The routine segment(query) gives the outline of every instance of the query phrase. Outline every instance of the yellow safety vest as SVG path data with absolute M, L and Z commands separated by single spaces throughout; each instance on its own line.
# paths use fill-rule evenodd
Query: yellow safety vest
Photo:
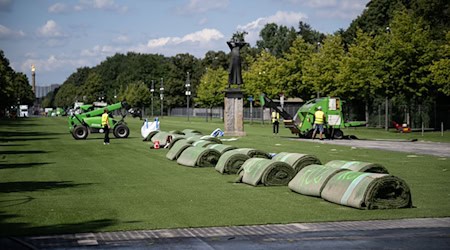
M 277 112 L 272 112 L 272 123 L 276 122 L 274 121 L 279 121 L 279 113 Z
M 102 113 L 102 117 L 101 124 L 102 126 L 106 126 L 109 122 L 109 118 L 108 113 L 104 113 L 103 115 Z
M 313 123 L 318 124 L 323 124 L 324 122 L 324 112 L 320 110 L 319 110 L 317 111 L 316 111 L 314 115 L 315 115 L 315 122 Z

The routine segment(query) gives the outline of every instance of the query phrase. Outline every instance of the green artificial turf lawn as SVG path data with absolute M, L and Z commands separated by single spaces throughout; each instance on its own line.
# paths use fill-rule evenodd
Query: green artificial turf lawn
M 241 147 L 251 147 L 269 152 L 296 152 L 316 155 L 323 163 L 335 159 L 368 161 L 383 164 L 392 174 L 405 180 L 411 188 L 414 208 L 394 210 L 360 210 L 330 203 L 319 198 L 305 196 L 292 192 L 286 187 L 256 187 L 234 183 L 235 175 L 221 175 L 212 168 L 191 168 L 182 166 L 165 158 L 168 149 L 150 149 L 150 142 L 143 142 L 140 135 L 141 120 L 126 118 L 132 132 L 128 139 L 111 139 L 111 145 L 103 145 L 102 134 L 91 134 L 87 140 L 74 140 L 68 131 L 67 118 L 46 118 L 0 120 L 0 235 L 22 235 L 171 228 L 329 221 L 387 219 L 450 216 L 450 159 L 441 157 L 421 155 L 414 157 L 410 154 L 323 144 L 294 140 L 288 129 L 280 128 L 280 135 L 272 136 L 270 124 L 261 125 L 258 120 L 244 126 L 248 136 L 224 143 Z M 223 122 L 219 120 L 206 122 L 202 119 L 170 118 L 165 116 L 161 121 L 161 130 L 166 131 L 189 128 L 196 129 L 206 134 L 218 127 L 223 129 Z M 382 138 L 409 139 L 414 136 L 419 139 L 450 142 L 448 132 L 441 138 L 440 133 L 404 134 L 359 128 L 344 131 L 348 134 L 354 134 L 361 138 Z

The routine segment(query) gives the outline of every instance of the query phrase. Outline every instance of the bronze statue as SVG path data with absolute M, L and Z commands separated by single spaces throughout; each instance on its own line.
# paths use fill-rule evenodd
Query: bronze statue
M 230 88 L 231 84 L 243 85 L 242 75 L 241 70 L 241 64 L 240 49 L 244 47 L 244 46 L 248 44 L 242 39 L 232 39 L 231 41 L 227 41 L 227 45 L 228 45 L 231 51 L 231 60 L 229 70 L 229 77 L 228 84 L 229 82 L 228 88 Z

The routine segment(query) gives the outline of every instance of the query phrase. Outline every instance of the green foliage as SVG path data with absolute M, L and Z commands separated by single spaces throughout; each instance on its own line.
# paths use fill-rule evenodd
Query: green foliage
M 363 31 L 358 29 L 355 42 L 348 47 L 348 52 L 343 58 L 341 67 L 337 79 L 338 89 L 337 87 L 333 94 L 339 96 L 347 100 L 355 99 L 369 101 L 382 86 L 382 81 L 380 77 L 382 73 L 381 61 L 375 59 L 376 50 L 374 40 L 372 37 L 367 34 L 362 32 Z
M 132 107 L 140 107 L 151 104 L 151 97 L 149 89 L 147 87 L 144 82 L 140 81 L 136 82 L 128 85 L 125 89 L 121 89 L 119 92 L 119 96 L 118 97 L 119 101 L 124 100 L 126 100 L 128 104 Z
M 439 53 L 442 57 L 438 60 L 434 61 L 430 68 L 431 74 L 431 79 L 434 84 L 440 92 L 447 96 L 450 96 L 450 31 L 446 34 L 447 41 L 439 48 Z
M 337 81 L 336 80 L 339 73 L 342 62 L 342 58 L 344 57 L 344 50 L 342 44 L 342 38 L 338 35 L 329 35 L 321 45 L 317 47 L 317 52 L 312 54 L 309 60 L 306 61 L 304 66 L 303 81 L 309 84 L 312 84 L 312 90 L 320 96 L 334 95 L 334 93 L 338 91 Z
M 297 36 L 295 29 L 293 27 L 289 28 L 282 25 L 278 26 L 278 25 L 274 23 L 270 23 L 265 25 L 263 29 L 260 32 L 260 36 L 261 40 L 258 40 L 256 44 L 260 50 L 267 50 L 275 56 L 280 58 L 284 53 L 288 51 Z
M 248 71 L 245 72 L 243 76 L 245 84 L 245 88 L 244 91 L 246 95 L 258 96 L 262 93 L 266 93 L 269 98 L 279 97 L 277 96 L 284 91 L 279 87 L 284 84 L 281 80 L 281 71 L 279 68 L 278 62 L 276 57 L 270 53 L 265 51 L 261 51 L 261 52 L 254 62 L 251 65 Z
M 303 39 L 306 42 L 310 44 L 315 45 L 320 42 L 321 44 L 325 38 L 326 37 L 325 34 L 321 33 L 320 32 L 315 30 L 308 24 L 300 20 L 298 29 L 299 27 L 298 35 L 300 35 Z
M 228 84 L 228 75 L 226 71 L 221 68 L 217 69 L 208 69 L 201 79 L 197 91 L 197 96 L 194 100 L 202 107 L 212 108 L 211 107 L 219 106 L 223 103 L 224 97 L 224 91 Z
M 24 74 L 19 72 L 15 72 L 10 66 L 9 61 L 5 56 L 2 50 L 0 50 L 0 116 L 3 116 L 6 109 L 10 109 L 12 105 L 13 107 L 19 104 L 32 105 L 35 99 L 35 96 L 29 83 L 27 76 Z
M 314 51 L 314 45 L 306 43 L 302 36 L 296 39 L 291 47 L 288 52 L 284 54 L 284 59 L 279 59 L 279 67 L 280 73 L 282 77 L 282 82 L 286 84 L 283 88 L 285 95 L 289 97 L 300 97 L 307 100 L 313 93 L 312 82 L 303 82 L 304 66 L 306 61 L 309 60 L 311 55 Z

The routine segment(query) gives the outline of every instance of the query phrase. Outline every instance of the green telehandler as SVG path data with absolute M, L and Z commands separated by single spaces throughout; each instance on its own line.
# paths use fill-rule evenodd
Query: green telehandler
M 70 116 L 68 120 L 69 124 L 69 129 L 73 137 L 78 140 L 82 139 L 86 139 L 90 133 L 103 133 L 104 131 L 101 125 L 101 117 L 104 111 L 104 108 L 108 108 L 108 112 L 110 112 L 123 109 L 128 110 L 128 104 L 124 101 L 101 108 L 91 110 L 87 108 L 82 110 L 86 111 L 79 114 L 74 114 Z M 127 138 L 130 132 L 128 127 L 124 120 L 126 114 L 126 110 L 119 120 L 109 119 L 110 126 L 113 133 L 116 138 Z M 111 112 L 109 114 L 110 118 L 113 118 Z
M 294 117 L 293 117 L 264 94 L 260 95 L 264 100 L 264 105 L 277 111 L 283 119 L 285 127 L 290 129 L 292 133 L 305 138 L 312 138 L 314 127 L 314 114 L 318 107 L 320 106 L 326 117 L 325 136 L 328 138 L 340 139 L 344 138 L 344 134 L 341 128 L 362 126 L 366 125 L 366 121 L 345 121 L 342 110 L 343 102 L 337 97 L 327 97 L 312 99 L 300 107 Z

